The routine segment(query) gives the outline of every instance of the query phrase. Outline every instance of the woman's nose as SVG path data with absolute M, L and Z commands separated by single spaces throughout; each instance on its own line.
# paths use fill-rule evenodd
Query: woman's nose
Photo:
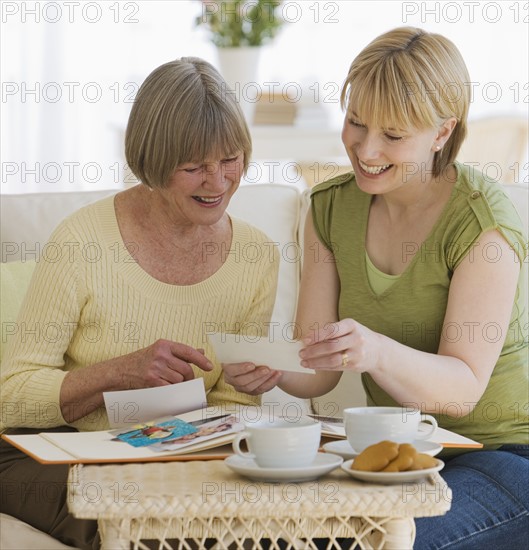
M 205 165 L 205 182 L 210 186 L 216 187 L 219 186 L 223 186 L 226 180 L 225 170 L 220 162 L 212 162 Z
M 359 140 L 357 148 L 357 154 L 359 158 L 365 161 L 378 158 L 380 155 L 380 141 L 377 136 L 370 132 L 365 132 L 361 139 Z

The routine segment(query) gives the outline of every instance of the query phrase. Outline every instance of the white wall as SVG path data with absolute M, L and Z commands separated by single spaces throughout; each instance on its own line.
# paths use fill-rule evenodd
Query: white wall
M 197 55 L 216 64 L 216 54 L 203 29 L 194 28 L 194 18 L 201 13 L 201 3 L 195 0 L 157 1 L 79 1 L 66 2 L 2 1 L 1 6 L 2 43 L 1 192 L 7 193 L 120 187 L 124 174 L 121 139 L 135 91 L 150 71 L 163 62 L 185 55 Z M 475 92 L 470 117 L 504 114 L 527 114 L 528 88 L 527 18 L 529 6 L 527 2 L 435 2 L 298 0 L 284 2 L 283 15 L 287 22 L 276 40 L 263 51 L 257 79 L 260 83 L 275 81 L 284 85 L 293 82 L 302 86 L 304 100 L 313 101 L 317 86 L 331 125 L 338 127 L 342 116 L 337 99 L 337 93 L 352 59 L 368 41 L 388 29 L 405 24 L 421 27 L 445 34 L 459 46 L 467 62 Z

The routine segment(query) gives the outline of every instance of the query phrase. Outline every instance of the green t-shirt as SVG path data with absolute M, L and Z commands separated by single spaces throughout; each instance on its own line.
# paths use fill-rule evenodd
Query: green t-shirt
M 456 163 L 458 178 L 443 212 L 425 241 L 420 246 L 416 243 L 402 243 L 402 253 L 415 255 L 407 268 L 392 285 L 380 294 L 373 292 L 367 276 L 365 244 L 368 215 L 372 196 L 361 191 L 357 186 L 353 173 L 342 175 L 315 187 L 312 194 L 312 213 L 316 231 L 323 244 L 333 252 L 341 285 L 339 301 L 339 319 L 352 318 L 371 329 L 412 348 L 430 353 L 437 353 L 448 299 L 449 286 L 453 272 L 467 254 L 474 254 L 473 245 L 483 232 L 498 229 L 511 246 L 513 260 L 521 263 L 521 270 L 507 336 L 502 351 L 483 396 L 470 413 L 469 404 L 455 403 L 448 405 L 468 413 L 460 419 L 445 414 L 455 409 L 436 410 L 439 425 L 493 447 L 509 443 L 529 443 L 528 309 L 527 304 L 527 242 L 522 223 L 512 203 L 501 187 L 470 167 Z M 479 328 L 470 320 L 462 326 L 445 327 L 447 338 L 472 338 L 475 330 L 483 330 L 486 338 L 499 339 L 498 327 L 492 322 Z M 361 377 L 369 405 L 385 406 L 398 405 L 367 373 Z M 497 251 L 487 250 L 487 257 L 493 262 Z

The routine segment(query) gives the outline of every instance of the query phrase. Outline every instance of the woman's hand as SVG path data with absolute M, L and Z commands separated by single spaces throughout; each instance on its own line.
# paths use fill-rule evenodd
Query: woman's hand
M 322 329 L 313 330 L 311 335 L 303 339 L 303 343 L 307 346 L 300 351 L 301 363 L 304 367 L 316 370 L 329 370 L 340 371 L 349 370 L 360 373 L 374 370 L 379 362 L 380 334 L 374 332 L 352 319 L 344 319 L 338 322 L 326 324 Z
M 194 373 L 190 365 L 191 362 L 204 371 L 209 371 L 213 370 L 213 365 L 205 356 L 203 350 L 198 350 L 187 345 L 167 340 L 160 339 L 149 346 L 120 358 L 119 368 L 123 387 L 133 389 L 168 385 L 194 379 Z
M 212 363 L 205 357 L 203 352 L 187 345 L 168 340 L 161 339 L 149 346 L 138 351 L 80 369 L 69 371 L 62 382 L 60 395 L 61 411 L 66 422 L 70 423 L 88 414 L 103 404 L 103 392 L 113 390 L 139 389 L 173 384 L 193 379 L 194 375 L 190 362 L 206 372 L 214 368 Z
M 281 371 L 273 370 L 266 366 L 257 366 L 253 363 L 243 362 L 245 363 L 226 364 L 222 364 L 225 380 L 228 384 L 232 385 L 237 391 L 251 395 L 259 395 L 275 387 L 281 378 Z

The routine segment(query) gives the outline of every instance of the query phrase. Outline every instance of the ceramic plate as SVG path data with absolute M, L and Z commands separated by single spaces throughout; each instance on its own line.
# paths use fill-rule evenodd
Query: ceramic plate
M 341 440 L 339 441 L 334 441 L 324 444 L 323 448 L 326 452 L 335 454 L 347 460 L 354 458 L 359 454 L 349 445 L 348 440 Z M 417 451 L 417 452 L 426 454 L 433 456 L 437 455 L 443 448 L 440 444 L 430 441 L 420 440 L 416 440 L 413 444 Z
M 412 482 L 421 480 L 429 475 L 439 471 L 444 467 L 444 462 L 438 459 L 435 459 L 437 463 L 434 467 L 426 469 L 420 470 L 397 472 L 373 472 L 354 470 L 350 468 L 354 460 L 352 459 L 343 463 L 341 467 L 344 471 L 354 478 L 360 480 L 374 483 L 389 484 L 394 484 Z
M 258 466 L 254 460 L 241 457 L 237 455 L 233 455 L 226 458 L 225 462 L 228 467 L 235 472 L 251 479 L 260 481 L 277 482 L 300 482 L 313 480 L 327 473 L 340 466 L 343 462 L 343 458 L 329 453 L 318 453 L 313 463 L 309 466 L 297 468 L 263 468 Z

